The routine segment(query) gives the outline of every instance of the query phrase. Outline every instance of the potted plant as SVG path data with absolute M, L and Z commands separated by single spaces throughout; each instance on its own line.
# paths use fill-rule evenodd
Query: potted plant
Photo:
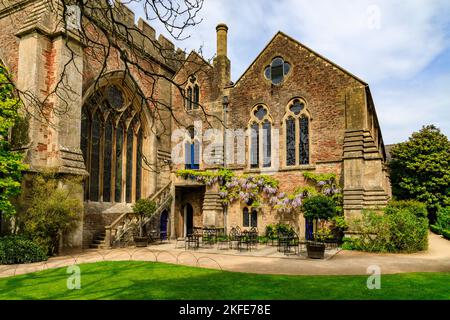
M 319 194 L 305 199 L 303 202 L 303 213 L 305 219 L 310 219 L 315 221 L 315 225 L 316 235 L 314 241 L 307 243 L 307 249 L 308 257 L 314 259 L 323 259 L 325 251 L 325 237 L 329 237 L 329 232 L 326 232 L 325 222 L 336 214 L 336 205 L 333 199 L 324 195 Z M 318 224 L 321 220 L 321 227 L 319 230 Z
M 144 223 L 146 218 L 151 218 L 155 214 L 156 210 L 156 203 L 148 199 L 139 199 L 133 206 L 133 212 L 137 217 L 138 220 L 139 234 L 138 236 L 134 236 L 134 240 L 136 247 L 146 247 L 148 244 L 148 237 L 144 237 L 143 231 Z

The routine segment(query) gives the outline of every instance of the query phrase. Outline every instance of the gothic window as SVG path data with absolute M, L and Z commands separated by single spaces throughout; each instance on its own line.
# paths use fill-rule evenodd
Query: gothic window
M 198 109 L 200 105 L 200 88 L 198 83 L 196 77 L 192 76 L 189 80 L 186 89 L 186 110 L 189 110 L 187 111 Z
M 284 122 L 285 127 L 286 147 L 286 161 L 285 159 L 286 166 L 305 165 L 310 164 L 309 135 L 309 128 L 310 116 L 308 111 L 305 106 L 305 102 L 300 99 L 295 99 L 288 104 L 288 106 Z
M 272 122 L 267 108 L 262 105 L 258 105 L 253 111 L 251 115 L 250 132 L 250 168 L 256 169 L 261 167 L 268 168 L 272 166 Z
M 254 168 L 258 168 L 259 166 L 259 125 L 256 123 L 252 125 L 251 130 L 251 167 Z
M 300 164 L 305 165 L 305 164 L 309 164 L 309 121 L 307 117 L 303 115 L 302 116 L 299 121 L 300 121 L 300 143 L 299 150 L 300 148 L 299 160 Z
M 85 185 L 85 200 L 108 202 L 133 202 L 141 197 L 142 159 L 143 132 L 139 114 L 133 110 L 133 106 L 127 104 L 125 95 L 120 87 L 112 85 L 100 89 L 91 97 L 83 108 L 81 123 L 81 147 L 89 175 Z
M 295 120 L 293 117 L 289 117 L 286 121 L 286 163 L 289 167 L 296 164 L 296 157 L 295 136 Z
M 199 103 L 200 89 L 198 85 L 196 84 L 194 87 L 194 96 L 193 100 L 194 104 L 194 108 L 197 109 L 199 107 Z
M 289 73 L 291 68 L 290 64 L 280 57 L 278 57 L 273 59 L 270 65 L 265 68 L 264 73 L 266 79 L 271 80 L 272 84 L 278 85 L 279 84 L 283 81 L 285 76 Z
M 197 170 L 200 168 L 200 144 L 198 140 L 196 139 L 195 134 L 195 128 L 192 126 L 188 128 L 188 137 L 186 142 L 185 140 L 185 167 L 186 169 Z
M 187 110 L 192 110 L 192 88 L 190 87 L 188 87 L 187 92 L 186 106 Z
M 250 212 L 249 208 L 245 207 L 243 210 L 243 227 L 257 227 L 257 220 L 258 222 L 257 214 L 257 210 L 254 209 Z

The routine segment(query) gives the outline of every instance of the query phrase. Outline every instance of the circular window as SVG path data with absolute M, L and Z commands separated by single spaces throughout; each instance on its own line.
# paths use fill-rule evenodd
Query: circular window
M 264 73 L 266 79 L 271 80 L 273 84 L 279 84 L 283 81 L 285 76 L 290 72 L 291 67 L 289 63 L 284 61 L 282 57 L 278 57 L 273 59 L 270 65 L 265 68 Z
M 116 110 L 119 110 L 123 107 L 124 103 L 124 97 L 122 92 L 117 86 L 113 85 L 107 87 L 105 91 L 105 95 L 106 99 L 111 107 Z
M 291 107 L 290 106 L 290 111 L 296 115 L 299 115 L 304 108 L 304 104 L 298 100 L 294 100 L 294 101 Z

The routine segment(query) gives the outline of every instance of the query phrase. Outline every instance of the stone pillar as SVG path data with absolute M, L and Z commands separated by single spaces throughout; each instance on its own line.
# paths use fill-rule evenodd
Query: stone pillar
M 212 226 L 220 228 L 224 227 L 223 211 L 223 207 L 220 201 L 221 199 L 220 197 L 218 184 L 214 184 L 213 186 L 207 186 L 204 197 L 203 208 L 203 226 L 207 227 Z
M 23 97 L 26 111 L 32 115 L 29 119 L 28 128 L 29 144 L 25 147 L 26 155 L 25 160 L 33 173 L 45 170 L 52 170 L 64 175 L 83 177 L 87 175 L 80 146 L 83 67 L 83 49 L 76 34 L 62 30 L 56 26 L 61 17 L 49 8 L 37 4 L 34 14 L 30 16 L 16 35 L 19 39 L 19 53 L 17 86 L 22 91 L 27 93 Z M 80 222 L 76 230 L 71 234 L 63 235 L 62 251 L 82 250 L 82 236 L 83 212 L 80 212 Z M 83 199 L 82 186 L 80 182 L 79 199 Z M 61 183 L 60 188 L 66 187 Z
M 383 168 L 383 159 L 380 148 L 375 142 L 371 129 L 368 125 L 368 112 L 366 88 L 362 85 L 361 87 L 353 88 L 347 92 L 346 115 L 346 129 L 344 141 L 344 153 L 343 157 L 344 177 L 344 188 L 343 192 L 344 200 L 344 212 L 347 219 L 360 215 L 363 209 L 379 209 L 386 205 L 388 197 L 384 185 L 384 180 L 385 174 Z

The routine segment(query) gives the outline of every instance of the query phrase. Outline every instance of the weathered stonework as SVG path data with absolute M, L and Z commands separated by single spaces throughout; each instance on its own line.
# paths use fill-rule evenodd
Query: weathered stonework
M 8 66 L 19 89 L 27 90 L 42 99 L 47 96 L 44 115 L 38 114 L 31 100 L 24 99 L 29 112 L 35 115 L 28 123 L 28 141 L 21 147 L 26 153 L 26 161 L 35 172 L 51 168 L 65 174 L 88 177 L 90 171 L 80 147 L 82 109 L 93 95 L 108 84 L 119 84 L 128 98 L 138 91 L 144 96 L 153 96 L 159 104 L 170 107 L 160 111 L 158 118 L 154 118 L 154 106 L 131 101 L 134 108 L 143 108 L 144 135 L 142 153 L 155 168 L 144 168 L 142 175 L 142 197 L 150 197 L 170 183 L 173 200 L 169 216 L 168 232 L 172 238 L 183 236 L 185 232 L 185 206 L 191 204 L 193 211 L 193 226 L 242 227 L 244 203 L 234 203 L 227 208 L 222 208 L 217 185 L 206 187 L 175 177 L 176 170 L 185 168 L 184 164 L 171 164 L 171 152 L 180 141 L 171 141 L 172 133 L 200 121 L 204 131 L 213 127 L 226 141 L 225 129 L 245 130 L 249 127 L 252 109 L 262 103 L 268 110 L 273 130 L 279 130 L 279 141 L 273 141 L 273 147 L 280 157 L 272 159 L 271 174 L 280 181 L 280 190 L 288 192 L 306 184 L 303 173 L 335 173 L 344 191 L 344 209 L 347 217 L 359 214 L 364 209 L 385 206 L 391 193 L 381 132 L 368 84 L 281 32 L 277 33 L 246 71 L 235 83 L 231 83 L 231 63 L 227 56 L 228 42 L 228 26 L 221 24 L 217 27 L 217 55 L 211 64 L 196 53 L 186 54 L 161 35 L 157 38 L 155 30 L 140 18 L 136 28 L 145 35 L 134 32 L 134 44 L 140 51 L 139 63 L 144 69 L 166 76 L 156 81 L 132 68 L 129 74 L 124 74 L 124 65 L 115 49 L 106 58 L 98 48 L 82 46 L 75 33 L 66 33 L 59 21 L 61 12 L 52 12 L 44 0 L 4 1 L 0 6 L 0 59 Z M 286 131 L 285 122 L 288 105 L 295 97 L 303 100 L 309 119 L 309 164 L 289 167 L 286 162 Z M 84 212 L 80 214 L 81 227 L 73 234 L 67 236 L 63 246 L 72 249 L 86 248 L 109 225 L 122 213 L 111 210 L 118 203 L 85 201 Z M 245 149 L 239 150 L 236 146 L 230 150 L 219 145 L 211 151 L 212 163 L 200 163 L 200 170 L 213 170 L 225 166 L 238 174 L 260 173 L 264 170 L 251 168 L 249 138 L 245 137 Z M 305 221 L 301 215 L 281 214 L 264 205 L 258 212 L 258 230 L 263 233 L 267 224 L 282 222 L 293 224 L 301 236 L 305 234 Z M 274 84 L 264 76 L 264 70 L 278 56 L 290 64 L 290 70 L 280 84 Z M 199 109 L 186 110 L 185 96 L 167 78 L 184 87 L 193 77 L 199 88 Z M 135 16 L 126 6 L 117 3 L 117 18 L 129 26 L 134 26 Z M 244 163 L 228 163 L 224 156 L 232 154 L 244 156 Z M 102 67 L 102 59 L 94 59 L 95 55 L 106 59 L 106 71 L 100 81 L 96 81 Z M 61 87 L 55 87 L 62 72 L 67 74 Z M 51 124 L 42 120 L 44 116 L 51 120 Z M 75 58 L 67 65 L 72 52 Z M 183 64 L 174 57 L 187 60 Z M 67 109 L 64 113 L 54 112 L 60 109 Z M 132 184 L 136 186 L 135 175 Z

